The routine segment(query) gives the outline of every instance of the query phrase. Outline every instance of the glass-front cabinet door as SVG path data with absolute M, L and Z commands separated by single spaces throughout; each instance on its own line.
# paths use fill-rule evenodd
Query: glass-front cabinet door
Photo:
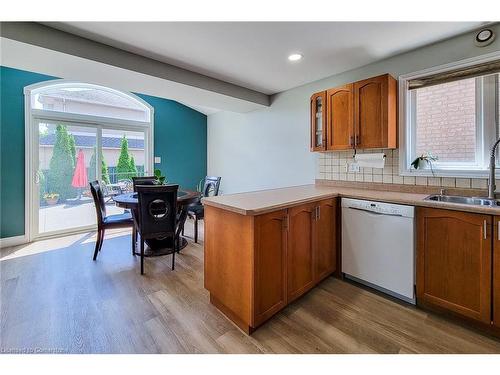
M 326 148 L 326 115 L 325 111 L 326 95 L 326 90 L 312 95 L 310 103 L 311 109 L 311 151 L 324 151 Z

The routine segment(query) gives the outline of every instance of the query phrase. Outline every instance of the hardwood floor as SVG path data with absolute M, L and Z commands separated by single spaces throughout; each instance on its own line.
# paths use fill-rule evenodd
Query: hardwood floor
M 266 323 L 250 337 L 244 334 L 209 303 L 208 293 L 203 287 L 203 233 L 201 229 L 199 245 L 191 242 L 176 259 L 176 271 L 170 271 L 170 256 L 145 259 L 145 276 L 139 275 L 139 257 L 132 257 L 130 250 L 130 235 L 126 232 L 112 232 L 105 239 L 102 250 L 96 262 L 92 261 L 95 234 L 76 235 L 3 250 L 0 261 L 1 291 L 0 352 L 129 353 L 500 353 L 500 341 L 440 317 L 406 305 L 402 305 L 343 281 L 329 278 Z M 192 237 L 192 224 L 187 223 L 186 234 Z

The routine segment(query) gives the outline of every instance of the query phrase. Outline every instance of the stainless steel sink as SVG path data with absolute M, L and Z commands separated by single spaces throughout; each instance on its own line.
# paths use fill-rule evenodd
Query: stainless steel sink
M 430 195 L 423 200 L 426 200 L 442 202 L 461 204 L 483 206 L 495 206 L 500 205 L 498 200 L 476 197 L 453 196 L 449 195 L 441 195 L 438 194 L 434 195 Z

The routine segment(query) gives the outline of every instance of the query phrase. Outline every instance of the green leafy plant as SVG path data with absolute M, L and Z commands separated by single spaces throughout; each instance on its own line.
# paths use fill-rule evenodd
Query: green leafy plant
M 156 178 L 158 181 L 158 183 L 162 185 L 166 183 L 166 176 L 162 175 L 162 173 L 160 169 L 155 169 L 154 172 L 154 174 Z
M 427 152 L 418 157 L 414 159 L 411 165 L 414 169 L 423 169 L 428 165 L 432 168 L 432 164 L 433 162 L 438 160 L 438 157 L 433 155 L 429 152 Z
M 196 190 L 198 192 L 203 193 L 204 183 L 205 183 L 205 179 L 204 178 L 200 180 L 197 185 Z

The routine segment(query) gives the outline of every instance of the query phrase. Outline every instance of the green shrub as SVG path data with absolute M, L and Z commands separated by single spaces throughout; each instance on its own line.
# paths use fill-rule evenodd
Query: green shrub
M 138 172 L 137 169 L 136 164 L 135 166 L 135 161 L 133 156 L 130 157 L 129 172 L 129 178 L 133 177 L 137 177 Z
M 121 149 L 118 161 L 116 168 L 116 171 L 118 176 L 118 180 L 129 178 L 130 166 L 130 157 L 128 149 L 128 141 L 124 135 L 121 142 Z
M 71 185 L 74 169 L 74 161 L 71 146 L 70 136 L 67 130 L 67 127 L 63 125 L 57 125 L 56 130 L 56 141 L 53 150 L 53 154 L 50 163 L 50 167 L 47 178 L 48 182 L 48 191 L 59 194 L 61 201 L 75 196 L 74 188 Z
M 93 153 L 90 160 L 89 165 L 89 171 L 88 176 L 89 182 L 92 181 L 96 180 L 96 148 L 94 145 Z M 101 174 L 102 172 L 101 179 L 103 183 L 109 184 L 110 182 L 109 173 L 108 168 L 103 156 L 102 151 L 101 152 Z

